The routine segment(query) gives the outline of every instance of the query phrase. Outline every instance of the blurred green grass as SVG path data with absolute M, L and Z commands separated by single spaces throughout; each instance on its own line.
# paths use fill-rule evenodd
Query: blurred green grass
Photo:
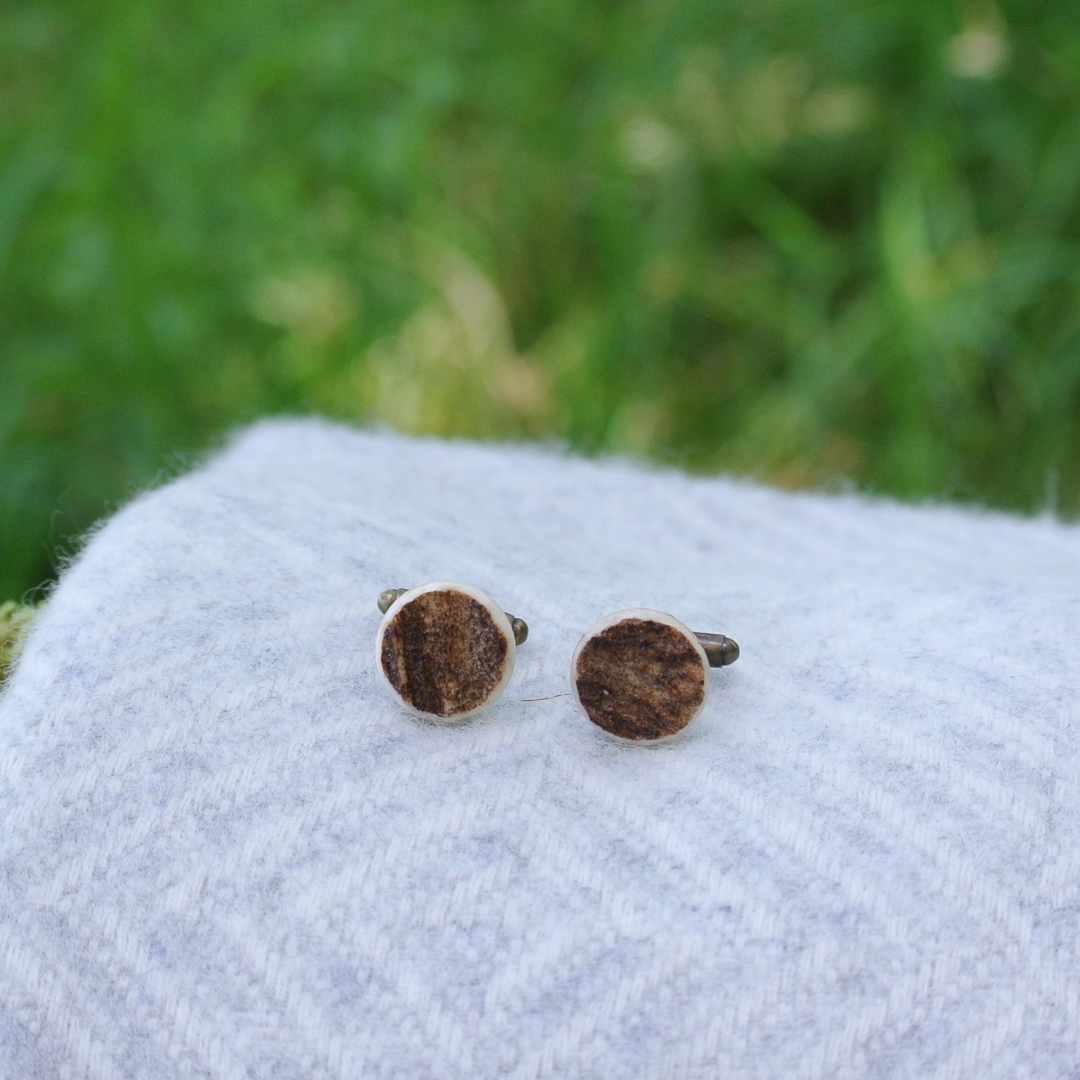
M 21 650 L 23 642 L 36 613 L 36 608 L 31 605 L 20 605 L 10 601 L 0 603 L 0 689 L 15 665 Z
M 1066 0 L 951 5 L 929 0 L 592 0 L 308 0 L 7 2 L 0 19 L 0 600 L 46 580 L 75 537 L 110 508 L 242 422 L 264 414 L 311 411 L 416 430 L 484 438 L 559 437 L 583 449 L 638 453 L 700 471 L 734 470 L 793 487 L 847 485 L 909 498 L 949 498 L 1072 517 L 1080 510 L 1080 13 Z

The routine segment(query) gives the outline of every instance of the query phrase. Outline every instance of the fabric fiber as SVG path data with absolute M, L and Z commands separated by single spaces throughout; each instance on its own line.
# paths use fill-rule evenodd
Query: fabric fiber
M 949 507 L 912 507 L 850 495 L 798 494 L 533 448 L 481 446 L 358 432 L 314 420 L 260 423 L 199 469 L 135 500 L 99 529 L 61 579 L 0 702 L 0 1076 L 14 1078 L 304 1078 L 660 1080 L 1080 1077 L 1080 532 L 1074 526 Z M 480 587 L 531 627 L 507 691 L 496 706 L 457 726 L 425 722 L 399 707 L 375 671 L 376 595 L 437 579 Z M 656 746 L 620 745 L 589 724 L 570 697 L 568 663 L 579 636 L 603 614 L 647 606 L 740 642 L 740 661 L 715 673 L 705 711 L 678 739 Z

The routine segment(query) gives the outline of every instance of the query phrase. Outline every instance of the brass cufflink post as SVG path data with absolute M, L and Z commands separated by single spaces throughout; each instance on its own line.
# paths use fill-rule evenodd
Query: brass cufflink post
M 410 590 L 402 588 L 391 588 L 383 591 L 378 597 L 377 605 L 381 613 L 385 614 L 398 598 Z M 528 627 L 524 620 L 504 612 L 511 625 L 516 645 L 521 645 L 528 639 Z M 733 662 L 729 660 L 725 663 Z
M 720 667 L 727 666 L 735 662 L 740 657 L 740 650 L 738 644 L 732 639 L 724 635 L 694 632 L 694 635 L 702 645 L 711 667 Z

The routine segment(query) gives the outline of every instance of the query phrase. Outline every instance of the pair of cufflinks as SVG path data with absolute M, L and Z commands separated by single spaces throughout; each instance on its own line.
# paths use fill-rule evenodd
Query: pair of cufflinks
M 527 640 L 528 628 L 524 621 L 504 612 L 488 595 L 475 587 L 455 582 L 435 582 L 411 590 L 393 589 L 382 592 L 377 603 L 383 614 L 376 641 L 376 660 L 386 684 L 408 709 L 429 719 L 459 721 L 494 703 L 506 687 L 513 672 L 517 647 Z M 570 677 L 574 697 L 589 720 L 610 735 L 636 742 L 653 742 L 679 734 L 698 714 L 706 702 L 710 683 L 709 667 L 727 666 L 739 658 L 739 645 L 724 635 L 694 633 L 670 614 L 648 609 L 626 609 L 605 616 L 584 634 L 572 655 Z

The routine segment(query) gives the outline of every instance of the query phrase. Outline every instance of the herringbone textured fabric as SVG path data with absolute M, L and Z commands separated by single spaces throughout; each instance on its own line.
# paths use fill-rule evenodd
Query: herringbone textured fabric
M 15 1078 L 619 1078 L 1080 1077 L 1080 533 L 1049 521 L 777 492 L 749 485 L 570 460 L 550 452 L 416 441 L 294 421 L 258 426 L 207 467 L 135 502 L 102 528 L 60 583 L 0 707 L 0 1076 Z M 399 709 L 375 676 L 373 649 L 379 590 L 453 578 L 481 586 L 533 628 L 499 706 L 458 728 L 427 725 Z M 588 725 L 568 697 L 567 665 L 578 635 L 606 611 L 639 604 L 668 610 L 695 628 L 736 636 L 744 657 L 716 675 L 707 710 L 682 739 L 653 748 L 616 745 Z

